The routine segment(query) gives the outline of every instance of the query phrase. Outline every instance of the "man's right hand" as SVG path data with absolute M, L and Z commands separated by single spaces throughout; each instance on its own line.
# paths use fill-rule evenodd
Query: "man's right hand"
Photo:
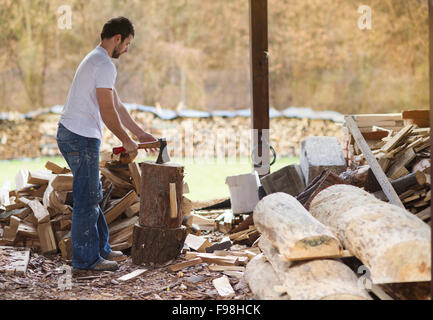
M 127 153 L 132 154 L 137 154 L 138 152 L 138 144 L 128 136 L 128 137 L 129 138 L 122 142 L 125 149 Z

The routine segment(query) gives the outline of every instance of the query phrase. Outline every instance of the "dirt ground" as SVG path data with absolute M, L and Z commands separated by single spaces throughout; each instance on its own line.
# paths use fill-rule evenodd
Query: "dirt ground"
M 224 300 L 218 294 L 212 283 L 213 279 L 223 276 L 224 272 L 213 272 L 209 270 L 206 263 L 189 267 L 177 272 L 173 272 L 168 269 L 169 265 L 185 261 L 185 254 L 181 255 L 176 259 L 161 265 L 134 265 L 130 256 L 130 252 L 124 251 L 128 259 L 119 263 L 119 270 L 112 272 L 99 272 L 84 270 L 71 270 L 71 289 L 61 290 L 67 283 L 67 266 L 71 267 L 70 261 L 65 261 L 60 254 L 46 256 L 32 252 L 26 275 L 22 276 L 0 273 L 0 299 L 11 300 L 76 300 L 80 299 L 101 300 L 204 300 Z M 228 299 L 243 300 L 252 299 L 252 294 L 243 277 L 239 278 L 228 276 L 236 295 Z M 137 277 L 125 282 L 119 281 L 118 278 L 138 269 L 147 269 L 144 273 Z M 211 234 L 212 237 L 218 238 L 224 234 Z

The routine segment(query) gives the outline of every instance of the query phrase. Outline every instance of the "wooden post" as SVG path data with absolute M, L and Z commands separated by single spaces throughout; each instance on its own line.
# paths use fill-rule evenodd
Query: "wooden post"
M 162 263 L 175 258 L 181 253 L 186 236 L 186 227 L 182 226 L 183 217 L 182 212 L 183 177 L 184 167 L 180 165 L 171 163 L 163 164 L 157 164 L 153 162 L 144 162 L 140 164 L 141 171 L 139 223 L 134 225 L 133 238 L 133 243 L 131 253 L 133 263 L 138 264 L 153 262 L 154 263 Z
M 433 0 L 428 0 L 429 16 L 429 87 L 430 115 L 430 127 L 433 122 Z M 431 289 L 431 294 L 430 298 L 433 299 L 433 270 L 432 268 Z M 431 245 L 432 251 L 432 264 L 433 262 L 433 236 L 432 237 Z M 433 132 L 430 130 L 430 139 L 432 142 L 433 136 Z M 433 155 L 430 153 L 430 160 L 433 164 Z M 433 168 L 430 166 L 430 175 L 433 175 Z M 431 224 L 431 230 L 433 235 L 433 224 Z
M 253 162 L 254 169 L 258 172 L 260 178 L 270 172 L 269 163 L 269 90 L 268 49 L 268 33 L 267 10 L 267 0 L 249 0 L 250 27 L 250 53 L 252 110 L 251 114 L 252 122 L 252 130 Z

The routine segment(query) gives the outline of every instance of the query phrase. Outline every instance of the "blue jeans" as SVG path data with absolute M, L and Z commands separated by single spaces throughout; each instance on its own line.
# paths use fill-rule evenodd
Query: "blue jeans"
M 60 151 L 71 169 L 73 176 L 73 204 L 71 233 L 72 247 L 72 265 L 74 269 L 91 269 L 100 262 L 102 258 L 107 258 L 111 250 L 109 243 L 109 234 L 108 227 L 103 212 L 100 207 L 99 204 L 102 199 L 102 187 L 99 176 L 99 158 L 100 140 L 95 138 L 90 138 L 81 136 L 72 132 L 59 123 L 57 134 L 57 143 Z

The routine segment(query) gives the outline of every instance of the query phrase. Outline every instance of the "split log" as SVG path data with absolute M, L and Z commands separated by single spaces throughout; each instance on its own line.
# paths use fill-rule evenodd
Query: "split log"
M 140 225 L 153 228 L 157 227 L 162 228 L 180 228 L 183 218 L 181 210 L 183 183 L 183 177 L 184 167 L 180 165 L 171 163 L 165 164 L 158 164 L 151 162 L 144 162 L 139 164 L 142 172 L 141 177 L 140 217 Z M 177 218 L 170 218 L 170 199 L 169 184 L 176 183 Z
M 285 258 L 289 260 L 301 260 L 321 257 L 338 256 L 342 254 L 342 248 L 337 238 L 321 223 L 311 216 L 309 212 L 293 197 L 285 193 L 274 193 L 263 198 L 257 205 L 254 211 L 254 221 L 257 228 L 262 234 L 266 236 Z
M 310 208 L 311 214 L 320 221 L 331 228 L 345 247 L 369 268 L 373 282 L 378 283 L 410 282 L 417 281 L 430 281 L 431 258 L 430 245 L 430 227 L 416 216 L 401 208 L 378 200 L 362 189 L 345 185 L 336 185 L 324 190 L 314 198 Z
M 284 192 L 294 196 L 298 195 L 305 187 L 304 177 L 301 168 L 297 163 L 293 165 L 289 165 L 280 169 L 277 171 L 265 176 L 266 177 L 261 178 L 261 183 L 263 186 L 265 191 L 268 195 L 273 193 L 280 192 Z
M 358 279 L 356 275 L 350 268 L 340 261 L 332 260 L 315 260 L 299 263 L 295 263 L 281 260 L 278 251 L 266 237 L 262 236 L 258 243 L 260 247 L 272 266 L 278 278 L 284 287 L 288 295 L 291 300 L 365 300 L 370 298 L 366 290 L 358 283 Z
M 276 272 L 263 254 L 260 254 L 255 257 L 247 264 L 245 272 L 245 278 L 255 298 L 261 300 L 289 300 L 288 295 L 277 292 L 274 288 L 277 286 L 281 286 L 281 283 L 278 279 Z
M 147 227 L 136 224 L 135 223 L 133 233 L 133 243 L 131 253 L 132 260 L 134 264 L 151 263 L 164 263 L 179 256 L 183 247 L 186 236 L 186 228 L 182 226 L 178 228 L 170 229 L 155 228 Z

